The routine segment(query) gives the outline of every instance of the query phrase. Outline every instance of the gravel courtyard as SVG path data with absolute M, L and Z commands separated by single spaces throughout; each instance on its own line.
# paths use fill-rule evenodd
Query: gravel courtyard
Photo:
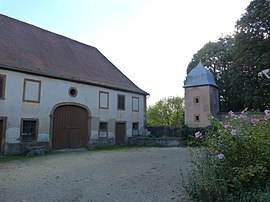
M 190 164 L 190 157 L 186 148 L 132 148 L 121 150 L 87 151 L 58 153 L 58 154 L 20 160 L 0 164 L 0 202 L 25 202 L 32 201 L 36 202 L 51 201 L 70 202 L 68 201 L 119 202 L 136 201 L 140 202 L 149 201 L 158 202 L 175 201 L 182 201 L 183 197 L 183 190 L 180 169 L 185 175 Z

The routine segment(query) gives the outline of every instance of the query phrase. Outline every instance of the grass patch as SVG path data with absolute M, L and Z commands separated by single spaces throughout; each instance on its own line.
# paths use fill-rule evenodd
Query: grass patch
M 135 145 L 119 145 L 115 146 L 104 146 L 90 147 L 89 146 L 88 151 L 108 151 L 121 150 L 125 151 L 126 150 L 135 150 L 145 148 L 149 148 L 149 146 L 138 145 L 134 146 Z
M 29 158 L 27 156 L 21 155 L 16 155 L 12 156 L 1 156 L 0 159 L 0 163 L 4 163 L 17 160 L 23 160 Z

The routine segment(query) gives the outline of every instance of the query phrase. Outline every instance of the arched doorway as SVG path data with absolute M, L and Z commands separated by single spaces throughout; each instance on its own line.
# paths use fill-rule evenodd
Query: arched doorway
M 87 146 L 88 136 L 88 111 L 84 108 L 80 106 L 69 104 L 71 105 L 63 105 L 56 107 L 53 113 L 52 137 L 52 149 L 56 149 L 77 148 Z

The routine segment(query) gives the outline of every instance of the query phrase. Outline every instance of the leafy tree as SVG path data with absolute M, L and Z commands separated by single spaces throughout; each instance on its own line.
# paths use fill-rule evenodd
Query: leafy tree
M 246 107 L 253 109 L 258 109 L 263 110 L 268 107 L 270 107 L 270 80 L 263 77 L 258 77 L 259 72 L 270 67 L 270 1 L 264 0 L 253 0 L 247 8 L 245 14 L 238 20 L 236 25 L 237 31 L 235 35 L 235 44 L 233 52 L 233 62 L 230 72 L 232 88 L 235 92 L 239 93 L 241 101 L 242 109 Z
M 183 125 L 184 119 L 184 111 L 183 98 L 179 97 L 169 97 L 158 101 L 157 103 L 152 106 L 148 107 L 147 112 L 147 125 L 154 126 L 170 126 Z
M 188 66 L 187 71 L 188 73 L 198 62 L 201 58 L 204 64 L 214 75 L 217 83 L 220 89 L 221 111 L 241 111 L 245 108 L 263 110 L 270 107 L 270 80 L 264 77 L 258 77 L 258 73 L 265 69 L 270 68 L 270 1 L 264 0 L 253 0 L 247 8 L 245 14 L 236 22 L 236 31 L 234 35 L 221 38 L 216 42 L 209 42 L 193 56 L 192 60 Z
M 234 96 L 231 91 L 230 86 L 228 70 L 232 62 L 232 49 L 234 44 L 234 40 L 232 36 L 228 36 L 219 39 L 217 42 L 209 42 L 201 49 L 194 55 L 192 61 L 188 64 L 187 72 L 189 72 L 192 68 L 196 66 L 200 59 L 202 60 L 204 64 L 213 74 L 215 78 L 220 90 L 220 96 L 221 104 L 220 102 L 221 111 L 229 111 L 231 110 L 230 106 L 232 105 L 231 101 Z

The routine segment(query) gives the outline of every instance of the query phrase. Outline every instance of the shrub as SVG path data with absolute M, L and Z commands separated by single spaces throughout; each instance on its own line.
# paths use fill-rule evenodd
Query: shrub
M 213 119 L 213 124 L 218 130 L 208 130 L 208 133 L 200 135 L 198 130 L 197 139 L 203 142 L 204 147 L 191 151 L 194 158 L 187 186 L 187 190 L 192 198 L 203 201 L 270 201 L 270 111 L 266 110 L 264 119 L 255 118 L 249 120 L 245 111 L 237 117 L 233 112 L 229 112 L 227 120 L 223 123 Z

